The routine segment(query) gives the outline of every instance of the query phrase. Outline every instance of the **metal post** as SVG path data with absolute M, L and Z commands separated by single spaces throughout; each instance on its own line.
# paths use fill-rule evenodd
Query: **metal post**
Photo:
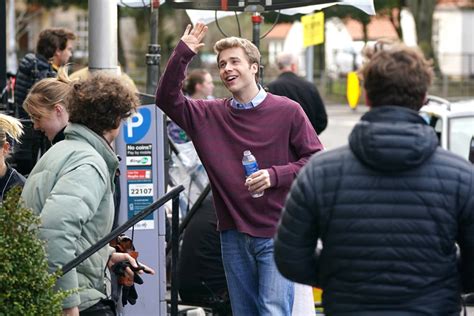
M 156 90 L 160 76 L 160 72 L 161 48 L 158 42 L 159 12 L 159 2 L 151 1 L 150 33 L 150 43 L 148 46 L 148 52 L 146 55 L 147 75 L 146 86 L 146 94 L 155 95 Z M 162 134 L 164 138 L 164 149 L 165 147 L 164 156 L 165 178 L 165 183 L 169 184 L 169 176 L 168 174 L 171 157 L 166 126 L 166 116 L 163 116 L 163 128 Z
M 260 49 L 260 32 L 261 24 L 263 21 L 263 19 L 259 12 L 253 12 L 252 18 L 253 30 L 252 37 L 252 41 L 257 48 Z M 259 79 L 259 83 L 263 86 L 264 68 L 260 59 Z
M 7 64 L 7 68 L 9 72 L 15 73 L 17 72 L 18 64 L 17 60 L 16 47 L 16 40 L 15 36 L 16 34 L 16 30 L 15 23 L 16 25 L 15 12 L 15 0 L 9 0 L 8 17 L 8 29 L 9 35 L 8 33 Z
M 6 0 L 0 0 L 0 94 L 6 86 L 7 83 L 6 78 L 6 62 L 7 58 L 6 41 Z M 0 100 L 0 104 L 1 102 L 4 100 Z
M 160 46 L 158 43 L 158 30 L 159 12 L 158 8 L 153 8 L 153 1 L 152 6 L 150 26 L 150 43 L 148 46 L 148 53 L 146 54 L 147 74 L 147 82 L 146 93 L 154 95 L 155 92 L 160 74 Z
M 305 55 L 306 63 L 305 61 L 306 71 L 306 79 L 311 82 L 314 82 L 314 46 L 310 46 L 306 48 Z
M 178 270 L 179 248 L 179 196 L 173 198 L 172 203 L 172 234 L 171 238 L 172 246 L 172 255 L 171 264 L 172 268 L 171 279 L 171 316 L 178 316 L 178 287 L 179 283 Z
M 103 70 L 118 74 L 119 73 L 118 62 L 118 18 L 117 5 L 116 1 L 89 0 L 88 4 L 89 22 L 89 71 Z

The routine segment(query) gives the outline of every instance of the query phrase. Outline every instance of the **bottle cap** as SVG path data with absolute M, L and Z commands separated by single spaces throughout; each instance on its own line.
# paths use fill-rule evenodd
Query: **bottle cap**
M 251 155 L 251 151 L 249 150 L 245 150 L 244 153 L 245 156 Z

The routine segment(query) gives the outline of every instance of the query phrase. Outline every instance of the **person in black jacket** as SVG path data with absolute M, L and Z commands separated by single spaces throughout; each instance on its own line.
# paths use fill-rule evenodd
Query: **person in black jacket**
M 362 70 L 367 102 L 371 108 L 354 128 L 349 137 L 349 145 L 314 156 L 298 176 L 287 199 L 275 242 L 275 259 L 280 272 L 289 279 L 322 288 L 325 315 L 460 315 L 461 292 L 474 292 L 474 168 L 467 160 L 440 147 L 434 130 L 417 114 L 424 101 L 433 76 L 431 67 L 418 50 L 393 43 L 387 50 L 378 48 Z M 322 244 L 322 249 L 316 247 L 319 239 Z
M 23 128 L 21 122 L 15 118 L 4 114 L 0 114 L 0 204 L 5 198 L 5 197 L 10 190 L 15 187 L 23 187 L 26 179 L 7 163 L 6 159 L 7 159 L 14 143 L 19 141 L 19 139 L 23 133 Z
M 73 32 L 63 28 L 50 28 L 42 31 L 39 36 L 35 54 L 29 53 L 21 60 L 17 74 L 15 88 L 15 116 L 21 119 L 24 125 L 25 133 L 19 146 L 13 155 L 13 161 L 18 171 L 24 175 L 28 175 L 38 159 L 49 147 L 49 143 L 40 132 L 34 130 L 28 115 L 23 108 L 23 103 L 29 91 L 34 84 L 42 79 L 56 77 L 59 67 L 65 65 L 69 60 L 72 55 L 73 42 L 76 38 Z
M 268 91 L 274 94 L 287 97 L 295 101 L 300 104 L 310 121 L 318 136 L 327 127 L 327 115 L 323 101 L 320 96 L 317 89 L 314 84 L 298 76 L 298 60 L 296 56 L 290 53 L 282 52 L 277 57 L 277 64 L 281 73 L 278 78 L 267 86 Z
M 15 86 L 15 102 L 17 106 L 19 118 L 24 119 L 29 119 L 28 114 L 22 108 L 23 103 L 30 89 L 34 83 L 42 79 L 50 77 L 56 77 L 59 67 L 66 65 L 72 55 L 73 42 L 76 38 L 73 32 L 63 28 L 50 28 L 42 31 L 39 36 L 36 49 L 36 53 L 29 53 L 21 60 L 17 74 Z

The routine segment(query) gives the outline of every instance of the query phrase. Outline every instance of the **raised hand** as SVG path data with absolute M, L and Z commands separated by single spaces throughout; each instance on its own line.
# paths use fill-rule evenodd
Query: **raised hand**
M 205 44 L 201 42 L 207 32 L 208 28 L 205 24 L 199 22 L 193 27 L 190 25 L 187 26 L 185 31 L 181 39 L 193 52 L 197 53 L 199 49 L 203 47 Z

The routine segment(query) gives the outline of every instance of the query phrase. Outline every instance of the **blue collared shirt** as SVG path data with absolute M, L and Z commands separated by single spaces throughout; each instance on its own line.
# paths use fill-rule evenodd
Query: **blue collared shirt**
M 258 93 L 250 102 L 243 104 L 240 103 L 233 98 L 231 100 L 231 105 L 233 108 L 240 109 L 249 109 L 257 107 L 266 97 L 267 96 L 267 92 L 259 85 L 259 91 Z

